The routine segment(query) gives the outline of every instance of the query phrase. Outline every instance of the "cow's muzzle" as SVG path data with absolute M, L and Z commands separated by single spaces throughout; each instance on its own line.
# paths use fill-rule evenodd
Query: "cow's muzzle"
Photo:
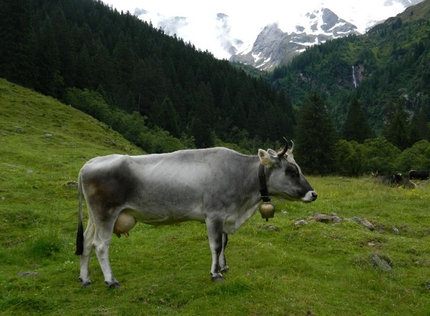
M 314 191 L 308 191 L 302 199 L 303 202 L 312 202 L 316 200 L 318 196 L 316 192 Z

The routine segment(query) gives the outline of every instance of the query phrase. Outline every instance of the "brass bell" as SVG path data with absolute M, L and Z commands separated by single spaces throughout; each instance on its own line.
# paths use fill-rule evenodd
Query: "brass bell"
M 267 222 L 268 220 L 268 218 L 273 218 L 274 216 L 275 210 L 275 206 L 273 203 L 269 202 L 263 202 L 260 206 L 259 208 L 262 218 L 266 219 Z

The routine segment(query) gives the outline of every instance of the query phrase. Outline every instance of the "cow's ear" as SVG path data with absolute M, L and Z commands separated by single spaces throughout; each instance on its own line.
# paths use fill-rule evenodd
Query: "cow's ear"
M 269 166 L 269 167 L 274 165 L 275 163 L 275 158 L 266 151 L 261 149 L 258 150 L 258 155 L 260 159 L 261 164 L 265 166 Z
M 267 151 L 269 154 L 270 155 L 275 158 L 276 156 L 277 158 L 277 153 L 272 149 L 268 149 Z

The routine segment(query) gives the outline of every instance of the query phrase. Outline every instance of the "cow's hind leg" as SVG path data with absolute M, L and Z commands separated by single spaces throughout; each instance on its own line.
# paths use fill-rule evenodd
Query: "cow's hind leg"
M 97 257 L 105 279 L 105 283 L 111 288 L 115 288 L 119 287 L 118 281 L 114 278 L 112 270 L 110 265 L 109 258 L 109 247 L 112 235 L 113 227 L 114 223 L 103 223 L 103 225 L 98 225 L 96 228 L 93 243 Z
M 206 218 L 206 222 L 209 240 L 212 257 L 211 274 L 213 282 L 214 281 L 222 282 L 224 279 L 221 272 L 220 263 L 220 256 L 223 252 L 223 220 L 220 218 Z M 223 255 L 222 257 L 224 258 L 222 261 L 225 266 L 225 259 Z
M 89 277 L 89 265 L 90 259 L 93 243 L 95 228 L 90 216 L 84 235 L 84 243 L 83 252 L 80 257 L 80 274 L 79 279 L 82 283 L 82 287 L 86 287 L 92 284 Z

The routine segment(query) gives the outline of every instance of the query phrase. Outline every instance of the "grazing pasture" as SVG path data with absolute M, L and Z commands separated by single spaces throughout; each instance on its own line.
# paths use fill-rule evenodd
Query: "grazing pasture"
M 4 81 L 0 80 L 0 272 L 0 315 L 287 315 L 428 315 L 430 303 L 430 184 L 416 179 L 417 189 L 407 190 L 375 184 L 371 178 L 306 177 L 320 196 L 313 204 L 274 201 L 277 208 L 276 216 L 267 222 L 257 213 L 235 233 L 230 236 L 227 255 L 230 272 L 225 275 L 226 281 L 222 283 L 210 282 L 210 255 L 205 225 L 193 222 L 157 227 L 139 224 L 130 233 L 129 238 L 113 236 L 110 251 L 111 264 L 122 287 L 108 290 L 94 254 L 91 261 L 92 287 L 82 288 L 77 278 L 79 274 L 79 258 L 74 255 L 78 212 L 76 177 L 81 166 L 91 157 L 112 153 L 141 154 L 140 150 L 127 142 L 106 126 L 66 105 Z M 337 216 L 341 222 L 310 220 L 318 213 Z M 371 223 L 373 230 L 361 224 L 364 219 Z

